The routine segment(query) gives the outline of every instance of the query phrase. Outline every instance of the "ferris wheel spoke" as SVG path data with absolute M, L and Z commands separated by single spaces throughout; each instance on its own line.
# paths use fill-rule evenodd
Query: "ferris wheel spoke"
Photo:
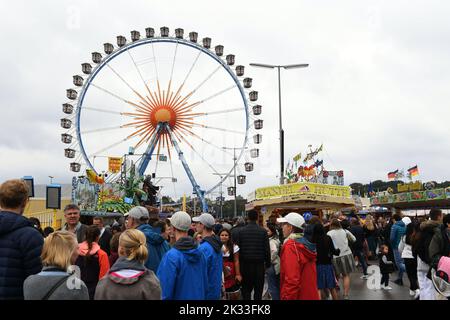
M 161 142 L 162 141 L 158 140 L 157 147 L 156 159 L 155 172 L 154 170 L 155 175 L 156 175 L 158 168 L 159 161 L 159 157 L 161 145 Z
M 119 115 L 124 116 L 128 116 L 132 117 L 133 116 L 138 114 L 128 113 L 113 111 L 109 110 L 100 108 L 87 107 L 83 107 L 83 109 L 88 110 L 104 113 Z
M 193 93 L 194 93 L 204 85 L 211 77 L 221 69 L 221 65 L 218 66 L 218 67 L 205 78 L 193 91 Z
M 187 109 L 196 107 L 197 106 L 206 102 L 223 94 L 227 92 L 236 87 L 236 84 L 233 84 L 233 85 L 217 92 L 206 98 L 198 101 L 189 105 L 183 107 L 173 108 L 178 112 L 180 112 Z
M 190 143 L 182 136 L 180 136 L 183 141 L 191 148 L 196 155 L 200 157 L 200 159 L 204 162 L 217 174 L 219 173 L 202 155 L 193 147 L 191 143 Z
M 140 70 L 135 60 L 127 48 L 127 53 L 128 53 L 130 58 L 132 61 L 139 76 L 147 90 L 150 95 L 151 95 L 151 91 L 148 85 L 144 79 Z
M 152 41 L 152 47 L 153 61 L 155 69 L 156 76 L 157 82 L 159 82 L 159 78 L 158 71 L 157 67 L 156 58 L 154 47 L 154 43 Z
M 169 159 L 171 171 L 172 183 L 174 190 L 175 199 L 179 197 L 177 195 L 176 186 L 174 181 L 174 177 L 173 168 L 172 159 L 170 155 L 170 149 L 168 149 L 169 155 Z
M 106 64 L 109 69 L 127 86 L 134 94 L 138 96 L 141 100 L 146 101 L 144 97 L 135 89 L 120 75 L 117 71 L 108 64 Z M 131 58 L 131 55 L 130 56 Z
M 176 108 L 177 104 L 180 104 L 189 98 L 197 92 L 197 90 L 201 88 L 215 73 L 221 69 L 221 67 L 220 65 L 215 69 L 202 81 L 201 81 L 199 85 L 195 88 L 181 101 L 178 100 L 182 97 L 181 96 L 177 98 L 179 99 L 174 101 L 175 107 L 173 108 Z
M 173 77 L 175 63 L 176 61 L 177 51 L 179 43 L 180 42 L 177 42 L 175 47 L 173 60 L 172 63 L 170 79 L 170 83 L 172 81 Z
M 122 125 L 120 126 L 108 127 L 96 129 L 88 130 L 80 132 L 82 134 L 98 133 L 99 132 L 111 131 L 121 129 L 125 127 Z
M 100 86 L 93 83 L 91 83 L 92 86 L 108 94 L 125 103 L 133 106 L 137 108 L 138 110 L 143 111 L 145 112 L 148 108 L 148 106 L 145 110 L 143 107 L 124 98 L 119 96 L 112 92 Z
M 198 61 L 201 54 L 201 51 L 199 51 L 191 66 L 182 83 L 175 94 L 174 95 L 173 100 L 171 100 L 169 101 L 171 105 L 175 105 L 179 100 L 181 98 L 180 93 L 182 89 L 187 81 L 194 68 Z
M 91 83 L 92 86 L 112 96 L 119 100 L 128 104 L 129 102 L 129 101 L 119 96 L 104 88 L 100 86 L 93 83 Z
M 204 143 L 205 143 L 211 146 L 216 149 L 221 151 L 221 152 L 226 154 L 232 157 L 234 156 L 233 154 L 224 149 L 205 139 L 201 137 L 195 133 L 185 128 L 180 128 L 177 130 L 181 130 L 185 135 L 190 135 Z
M 127 141 L 133 137 L 129 136 L 125 138 L 113 143 L 113 144 L 108 145 L 108 146 L 87 156 L 89 159 L 111 149 Z
M 195 127 L 199 127 L 212 130 L 216 130 L 225 132 L 229 133 L 244 134 L 246 133 L 242 131 L 233 130 L 224 128 L 215 127 L 197 123 L 193 123 L 191 124 Z
M 246 110 L 243 108 L 234 108 L 232 109 L 226 109 L 218 111 L 208 112 L 193 113 L 189 114 L 189 117 L 200 117 L 219 114 L 224 114 L 236 112 Z

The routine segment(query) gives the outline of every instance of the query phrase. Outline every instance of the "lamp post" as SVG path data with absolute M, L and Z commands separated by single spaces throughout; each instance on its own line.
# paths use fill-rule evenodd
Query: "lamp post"
M 223 218 L 223 195 L 222 182 L 223 176 L 224 176 L 227 174 L 213 173 L 213 175 L 218 175 L 220 178 L 220 192 L 219 190 L 220 196 L 220 217 Z
M 280 65 L 273 65 L 254 63 L 250 63 L 250 66 L 265 68 L 272 69 L 277 68 L 278 72 L 278 76 L 279 106 L 279 125 L 280 147 L 280 184 L 284 184 L 284 132 L 282 126 L 281 100 L 281 87 L 280 70 L 281 68 L 288 69 L 300 68 L 304 68 L 309 66 L 309 64 L 302 64 Z
M 237 158 L 236 155 L 236 150 L 248 149 L 246 148 L 248 147 L 237 147 L 239 148 L 233 147 L 224 147 L 221 149 L 228 150 L 233 150 L 234 171 L 234 212 L 233 217 L 234 219 L 237 215 L 237 190 L 236 186 L 237 184 L 236 165 Z

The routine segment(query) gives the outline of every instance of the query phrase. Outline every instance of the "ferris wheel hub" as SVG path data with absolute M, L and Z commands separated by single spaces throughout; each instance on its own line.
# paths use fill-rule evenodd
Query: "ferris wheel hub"
M 161 106 L 152 111 L 150 116 L 152 125 L 155 129 L 159 123 L 168 123 L 170 127 L 174 127 L 176 123 L 177 116 L 175 112 L 172 107 L 166 106 Z

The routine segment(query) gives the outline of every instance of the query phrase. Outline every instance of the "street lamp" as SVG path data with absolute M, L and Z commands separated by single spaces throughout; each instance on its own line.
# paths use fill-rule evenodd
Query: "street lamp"
M 256 63 L 250 63 L 250 66 L 265 68 L 271 69 L 278 68 L 278 78 L 279 100 L 279 124 L 280 146 L 280 184 L 284 184 L 284 132 L 282 128 L 281 100 L 281 89 L 280 70 L 281 68 L 288 69 L 300 68 L 304 68 L 309 66 L 309 64 L 302 64 L 280 65 L 272 65 Z
M 233 174 L 234 180 L 234 213 L 233 217 L 234 219 L 237 215 L 237 189 L 236 187 L 237 183 L 237 179 L 239 179 L 239 184 L 241 184 L 245 183 L 245 177 L 243 178 L 239 175 L 240 179 L 236 174 L 236 167 L 237 163 L 236 150 L 240 150 L 247 149 L 247 147 L 222 147 L 222 149 L 227 150 L 233 150 L 234 171 L 234 176 Z

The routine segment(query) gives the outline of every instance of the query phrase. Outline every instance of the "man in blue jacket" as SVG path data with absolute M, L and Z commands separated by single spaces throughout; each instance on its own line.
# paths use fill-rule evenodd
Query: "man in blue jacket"
M 222 277 L 223 267 L 223 259 L 221 250 L 223 245 L 219 237 L 214 234 L 213 230 L 215 223 L 214 217 L 208 213 L 204 213 L 199 216 L 192 219 L 196 224 L 196 231 L 202 235 L 202 240 L 200 245 L 200 249 L 204 254 L 207 260 L 208 272 L 208 283 L 207 300 L 219 300 L 221 296 Z
M 402 219 L 401 213 L 396 213 L 392 216 L 395 222 L 391 229 L 390 240 L 393 252 L 396 265 L 399 271 L 398 274 L 398 279 L 393 282 L 399 285 L 403 285 L 403 275 L 406 270 L 404 263 L 398 248 L 400 243 L 401 238 L 406 232 L 406 227 Z
M 193 238 L 188 236 L 188 231 L 191 225 L 191 217 L 185 212 L 179 211 L 170 218 L 171 228 L 175 236 L 176 241 L 172 249 L 167 252 L 163 258 L 160 264 L 157 272 L 157 276 L 160 281 L 162 292 L 162 300 L 205 300 L 207 296 L 207 263 L 205 255 L 201 252 Z
M 0 187 L 0 291 L 0 300 L 13 299 L 23 299 L 23 283 L 28 276 L 39 273 L 42 268 L 41 255 L 43 244 L 43 238 L 39 231 L 33 227 L 32 223 L 22 215 L 28 201 L 28 188 L 25 182 L 21 180 L 10 180 L 3 183 Z
M 148 224 L 149 216 L 148 210 L 144 207 L 138 206 L 133 208 L 126 214 L 127 220 L 127 228 L 133 228 L 143 232 L 146 238 L 146 242 L 148 251 L 148 258 L 145 264 L 145 267 L 155 272 L 156 273 L 162 258 L 170 249 L 170 247 L 166 240 L 162 237 L 158 228 L 157 232 Z

